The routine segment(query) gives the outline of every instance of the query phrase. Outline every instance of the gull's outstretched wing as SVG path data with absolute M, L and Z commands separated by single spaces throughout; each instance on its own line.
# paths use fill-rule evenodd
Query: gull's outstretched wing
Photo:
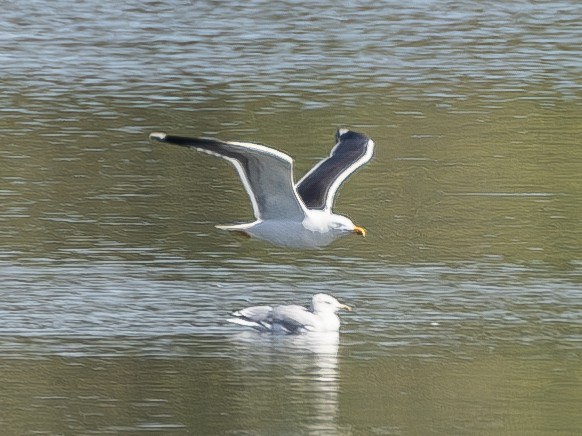
M 336 135 L 337 142 L 330 155 L 315 166 L 296 184 L 296 189 L 306 207 L 310 209 L 331 210 L 336 192 L 345 179 L 349 176 L 358 168 L 370 160 L 374 151 L 374 141 L 362 134 L 344 129 L 339 129 Z
M 151 133 L 150 139 L 191 148 L 224 158 L 233 164 L 237 171 L 250 198 L 256 219 L 302 219 L 305 215 L 305 208 L 297 194 L 293 182 L 293 160 L 286 154 L 265 146 L 251 143 L 227 142 L 213 139 L 193 138 L 169 135 L 162 133 Z

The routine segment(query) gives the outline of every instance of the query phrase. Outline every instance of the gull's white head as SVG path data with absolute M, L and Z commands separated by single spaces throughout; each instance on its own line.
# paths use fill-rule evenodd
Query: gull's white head
M 365 237 L 366 233 L 365 229 L 356 225 L 348 218 L 344 216 L 338 215 L 333 214 L 328 224 L 329 228 L 333 231 L 336 231 L 342 233 L 353 233 L 358 234 Z
M 329 312 L 335 313 L 341 309 L 351 311 L 351 308 L 348 306 L 339 302 L 338 300 L 331 296 L 326 294 L 321 293 L 313 296 L 312 299 L 312 309 L 314 313 L 318 313 Z

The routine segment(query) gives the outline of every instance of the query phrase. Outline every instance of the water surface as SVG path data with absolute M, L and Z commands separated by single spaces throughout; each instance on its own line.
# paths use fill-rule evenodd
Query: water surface
M 577 434 L 582 426 L 582 220 L 581 27 L 582 11 L 577 2 L 439 2 L 427 1 L 366 3 L 244 2 L 34 2 L 12 2 L 0 19 L 0 126 L 3 136 L 0 158 L 0 370 L 4 392 L 0 399 L 0 425 L 9 434 L 493 434 Z M 207 155 L 147 142 L 151 130 L 261 142 L 295 156 L 297 178 L 330 151 L 336 128 L 345 126 L 367 133 L 377 144 L 375 159 L 340 189 L 335 208 L 369 230 L 367 238 L 347 238 L 319 251 L 291 251 L 234 238 L 213 225 L 252 220 L 250 205 L 236 173 L 226 163 Z M 224 322 L 228 312 L 248 304 L 307 303 L 316 292 L 329 292 L 356 309 L 344 315 L 340 338 L 282 338 L 248 332 Z

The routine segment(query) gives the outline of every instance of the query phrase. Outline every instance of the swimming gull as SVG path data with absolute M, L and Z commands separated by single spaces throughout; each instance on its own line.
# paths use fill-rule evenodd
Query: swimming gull
M 335 195 L 343 181 L 357 169 L 372 158 L 375 143 L 365 135 L 346 129 L 339 129 L 336 134 L 336 143 L 329 156 L 318 163 L 298 182 L 294 185 L 293 170 L 293 159 L 286 154 L 266 146 L 252 143 L 225 141 L 215 139 L 182 137 L 156 132 L 150 134 L 151 140 L 193 148 L 199 151 L 224 158 L 234 165 L 250 198 L 256 222 L 234 225 L 221 225 L 216 227 L 237 232 L 283 247 L 313 249 L 325 246 L 342 236 L 353 233 L 365 236 L 366 232 L 364 228 L 357 226 L 347 217 L 335 214 L 331 211 Z
M 249 307 L 232 313 L 233 318 L 228 319 L 229 322 L 252 327 L 257 330 L 264 332 L 294 334 L 312 332 L 337 332 L 340 327 L 340 320 L 336 313 L 342 308 L 351 312 L 351 308 L 329 295 L 321 293 L 313 296 L 310 309 L 298 305 L 260 306 Z

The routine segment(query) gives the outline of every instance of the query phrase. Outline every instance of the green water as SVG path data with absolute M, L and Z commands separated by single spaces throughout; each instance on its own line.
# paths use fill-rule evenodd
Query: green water
M 186 2 L 71 3 L 59 0 L 48 5 L 32 2 L 13 3 L 2 15 L 0 85 L 0 379 L 0 425 L 5 434 L 500 434 L 515 435 L 578 434 L 582 425 L 582 193 L 580 8 L 575 1 L 540 3 L 419 2 L 378 4 Z M 341 188 L 334 208 L 368 230 L 367 238 L 346 238 L 316 252 L 291 251 L 233 237 L 213 225 L 251 220 L 251 207 L 234 169 L 218 158 L 146 141 L 151 131 L 267 143 L 294 156 L 297 179 L 331 150 L 336 128 L 345 126 L 366 134 L 376 141 L 376 156 Z M 254 334 L 223 322 L 230 311 L 250 304 L 305 303 L 316 292 L 330 292 L 355 309 L 343 317 L 339 343 Z

